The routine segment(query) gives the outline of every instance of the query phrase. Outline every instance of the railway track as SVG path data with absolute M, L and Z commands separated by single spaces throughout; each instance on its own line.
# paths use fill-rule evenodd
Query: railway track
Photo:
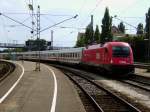
M 3 63 L 3 66 L 1 70 L 0 71 L 0 82 L 5 79 L 8 75 L 14 71 L 15 67 L 15 65 L 9 62 L 1 61 L 0 61 L 2 65 Z
M 134 63 L 134 66 L 137 68 L 141 68 L 146 69 L 150 68 L 150 63 Z
M 137 87 L 143 90 L 150 92 L 150 78 L 142 76 L 141 76 L 134 74 L 133 73 L 132 78 L 131 76 L 128 80 L 124 80 L 120 81 L 131 85 L 135 87 Z
M 96 83 L 91 80 L 90 80 L 85 77 L 84 78 L 82 73 L 78 71 L 79 72 L 72 70 L 74 69 L 69 69 L 66 67 L 54 66 L 61 69 L 63 69 L 63 72 L 78 86 L 84 93 L 88 98 L 93 106 L 93 107 L 96 111 L 97 112 L 118 112 L 122 111 L 129 112 L 141 112 L 140 110 L 125 100 L 113 93 L 104 87 L 96 84 Z M 91 109 L 90 112 L 92 112 Z

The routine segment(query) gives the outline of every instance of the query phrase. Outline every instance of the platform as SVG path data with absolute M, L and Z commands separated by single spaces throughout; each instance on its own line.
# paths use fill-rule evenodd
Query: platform
M 19 82 L 16 86 L 12 91 L 0 105 L 0 112 L 85 112 L 85 110 L 81 101 L 75 89 L 73 84 L 70 81 L 62 72 L 55 68 L 42 64 L 41 65 L 41 71 L 34 71 L 35 67 L 35 63 L 33 62 L 23 62 L 19 61 L 14 63 L 19 63 L 20 65 L 16 64 L 17 66 L 16 70 L 9 77 L 1 82 L 0 83 L 0 95 L 1 99 L 5 94 L 10 87 L 11 89 L 11 85 L 17 81 L 20 76 L 21 73 L 22 77 Z M 20 66 L 21 64 L 24 69 L 24 74 L 23 74 Z

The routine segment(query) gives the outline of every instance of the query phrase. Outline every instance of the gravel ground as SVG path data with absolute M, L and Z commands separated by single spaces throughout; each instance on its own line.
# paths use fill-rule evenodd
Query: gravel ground
M 135 73 L 142 76 L 149 77 L 150 77 L 150 72 L 145 72 L 148 70 L 146 69 L 135 68 Z
M 121 94 L 126 96 L 130 99 L 134 101 L 136 103 L 138 103 L 149 109 L 150 109 L 150 94 L 147 92 L 143 90 L 142 92 L 139 88 L 136 88 L 127 84 L 122 83 L 116 80 L 107 79 L 100 76 L 101 75 L 96 75 L 91 73 L 91 74 L 86 75 L 91 78 L 97 82 L 101 82 L 99 83 L 107 86 L 105 87 L 108 87 L 115 91 L 119 92 Z
M 146 107 L 150 109 L 150 95 L 149 93 L 140 91 L 138 88 L 136 90 L 134 87 L 128 86 L 125 84 L 123 84 L 119 82 L 114 80 L 102 79 L 100 80 L 96 80 L 99 82 L 107 86 L 112 88 L 114 90 L 119 92 L 120 93 L 125 95 L 133 100 L 137 103 L 139 103 Z

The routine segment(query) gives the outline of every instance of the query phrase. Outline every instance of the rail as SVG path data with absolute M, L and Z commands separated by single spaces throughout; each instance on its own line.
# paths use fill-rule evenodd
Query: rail
M 113 93 L 112 92 L 101 85 L 101 86 L 97 84 L 91 80 L 87 79 L 88 78 L 83 77 L 83 73 L 69 68 L 68 67 L 64 67 L 60 66 L 56 65 L 58 66 L 54 66 L 61 69 L 64 69 L 76 75 L 73 75 L 73 77 L 77 77 L 75 79 L 76 83 L 81 83 L 79 85 L 83 88 L 81 84 L 82 84 L 81 81 L 85 83 L 85 85 L 88 85 L 88 87 L 84 87 L 85 91 L 89 91 L 85 89 L 87 88 L 91 89 L 96 88 L 96 89 L 87 93 L 88 94 L 89 94 L 92 100 L 92 102 L 97 102 L 94 104 L 99 106 L 96 107 L 98 108 L 100 107 L 99 111 L 115 111 L 113 112 L 118 111 L 131 111 L 132 109 L 132 112 L 141 112 L 140 110 L 125 100 L 119 96 Z M 76 80 L 77 79 L 79 79 L 79 82 Z M 71 77 L 72 77 L 72 76 L 68 76 Z M 99 94 L 98 96 L 96 95 Z M 109 102 L 109 106 L 108 104 Z M 73 79 L 74 81 L 74 78 Z M 94 101 L 93 100 L 94 98 Z

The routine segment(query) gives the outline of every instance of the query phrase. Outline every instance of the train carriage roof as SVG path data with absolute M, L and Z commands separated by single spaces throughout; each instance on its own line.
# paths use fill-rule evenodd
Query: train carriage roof
M 82 50 L 86 49 L 83 47 L 79 47 L 81 48 L 73 48 L 67 49 L 59 50 L 59 53 L 67 53 L 78 52 L 82 52 Z

